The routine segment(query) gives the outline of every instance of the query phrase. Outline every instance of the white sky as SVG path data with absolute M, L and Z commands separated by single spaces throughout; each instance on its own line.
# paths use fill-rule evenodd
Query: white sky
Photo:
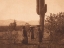
M 18 20 L 27 21 L 35 20 L 39 20 L 39 17 L 36 12 L 36 0 L 0 0 L 0 20 L 14 19 Z M 46 3 L 48 8 L 47 9 L 47 14 L 46 12 L 47 16 L 49 13 L 57 13 L 62 11 L 63 13 L 64 9 L 64 0 L 47 0 L 45 1 Z

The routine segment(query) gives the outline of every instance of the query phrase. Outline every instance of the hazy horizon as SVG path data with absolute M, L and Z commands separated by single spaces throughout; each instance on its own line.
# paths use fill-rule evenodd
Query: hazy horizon
M 19 25 L 25 25 L 27 23 L 31 25 L 39 25 L 39 21 L 35 20 L 34 22 L 34 20 L 26 22 L 27 21 L 22 21 L 16 20 L 16 24 Z M 11 22 L 12 23 L 15 21 L 11 19 L 9 20 L 0 20 L 0 26 L 9 26 Z

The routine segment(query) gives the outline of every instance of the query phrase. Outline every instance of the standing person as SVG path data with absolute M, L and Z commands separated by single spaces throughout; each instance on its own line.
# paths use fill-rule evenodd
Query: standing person
M 22 43 L 27 44 L 28 44 L 28 39 L 26 29 L 24 25 L 23 28 L 23 33 L 24 39 Z
M 30 29 L 30 25 L 27 23 L 26 23 L 24 28 L 26 29 L 24 29 L 25 35 L 25 40 L 26 42 L 24 43 L 28 44 L 28 34 Z
M 42 27 L 38 26 L 39 38 L 39 42 L 42 42 L 42 33 L 41 28 Z

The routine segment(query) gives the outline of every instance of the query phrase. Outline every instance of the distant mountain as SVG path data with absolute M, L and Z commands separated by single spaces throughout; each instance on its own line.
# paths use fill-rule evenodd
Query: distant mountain
M 9 24 L 14 22 L 14 20 L 10 19 L 8 20 L 0 20 L 0 26 L 9 26 Z M 22 21 L 18 21 L 16 20 L 17 25 L 25 25 L 26 22 Z
M 10 23 L 14 21 L 11 20 L 0 20 L 0 26 L 6 26 L 10 24 Z
M 27 22 L 31 25 L 39 25 L 39 21 L 32 21 L 34 20 Z
M 25 25 L 27 23 L 24 21 L 16 21 L 17 25 Z
M 32 21 L 34 20 L 26 22 L 24 21 L 17 21 L 16 19 L 16 24 L 19 25 L 26 25 L 24 24 L 29 23 L 31 25 L 39 25 L 39 21 Z M 14 22 L 14 20 L 13 19 L 10 19 L 6 20 L 0 20 L 0 26 L 9 26 L 9 24 Z

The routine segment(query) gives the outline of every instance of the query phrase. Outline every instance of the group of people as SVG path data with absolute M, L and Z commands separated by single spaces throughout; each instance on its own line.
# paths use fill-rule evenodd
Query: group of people
M 31 32 L 31 39 L 34 39 L 34 34 L 35 36 L 34 31 L 34 30 L 38 30 L 36 32 L 38 31 L 39 32 L 39 36 L 38 39 L 39 37 L 39 42 L 43 41 L 42 40 L 42 31 L 40 30 L 40 26 L 39 25 L 37 26 L 33 26 L 25 25 L 27 26 L 23 26 L 23 33 L 24 39 L 24 43 L 28 43 L 28 34 L 26 34 Z

